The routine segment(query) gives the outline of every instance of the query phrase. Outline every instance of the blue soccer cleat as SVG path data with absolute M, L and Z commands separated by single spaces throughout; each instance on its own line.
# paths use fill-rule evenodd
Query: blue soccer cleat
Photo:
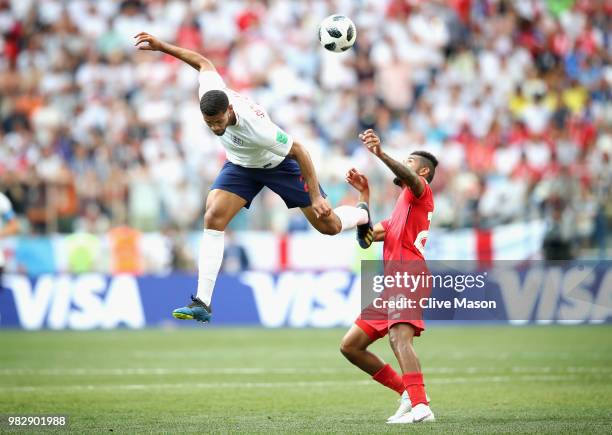
M 175 318 L 183 320 L 195 320 L 199 322 L 205 323 L 210 321 L 212 314 L 210 307 L 208 306 L 197 297 L 191 296 L 192 303 L 184 307 L 178 308 L 174 310 L 172 314 Z
M 359 245 L 362 249 L 366 249 L 370 247 L 373 241 L 374 237 L 373 226 L 371 221 L 369 208 L 366 202 L 361 202 L 356 205 L 357 208 L 365 209 L 368 214 L 368 221 L 366 224 L 358 225 L 357 228 L 357 238 Z

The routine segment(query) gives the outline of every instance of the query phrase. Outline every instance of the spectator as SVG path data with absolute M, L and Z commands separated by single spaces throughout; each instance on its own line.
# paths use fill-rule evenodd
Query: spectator
M 601 176 L 609 169 L 609 128 L 611 117 L 610 16 L 605 2 L 567 1 L 487 1 L 411 2 L 390 0 L 354 2 L 232 1 L 91 1 L 35 0 L 0 2 L 0 184 L 14 202 L 15 211 L 27 221 L 29 233 L 69 232 L 86 227 L 97 233 L 126 221 L 139 231 L 158 231 L 170 224 L 186 231 L 198 223 L 206 192 L 225 156 L 220 146 L 203 125 L 196 101 L 196 72 L 164 56 L 150 57 L 133 50 L 132 35 L 143 29 L 202 52 L 211 58 L 230 86 L 256 97 L 287 130 L 298 132 L 312 153 L 323 185 L 338 204 L 355 198 L 335 181 L 352 165 L 368 172 L 376 196 L 371 208 L 375 218 L 384 218 L 397 195 L 384 169 L 373 162 L 354 142 L 359 129 L 375 127 L 397 157 L 423 146 L 443 156 L 435 188 L 444 214 L 432 224 L 455 228 L 478 223 L 486 226 L 525 218 L 527 208 L 558 226 L 558 211 L 549 203 L 569 176 L 581 179 L 579 188 L 572 187 L 562 209 L 578 230 L 583 246 L 597 246 L 602 253 L 612 216 L 609 205 L 610 177 Z M 358 28 L 357 46 L 346 54 L 325 53 L 316 40 L 315 23 L 345 5 Z M 300 218 L 289 219 L 281 204 L 267 193 L 253 204 L 253 213 L 240 217 L 239 229 L 273 229 L 280 232 L 301 228 Z M 590 212 L 572 213 L 580 202 L 589 204 Z

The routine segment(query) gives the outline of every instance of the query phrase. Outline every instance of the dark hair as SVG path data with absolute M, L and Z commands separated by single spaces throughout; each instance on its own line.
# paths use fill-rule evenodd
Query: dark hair
M 207 116 L 214 116 L 224 112 L 228 109 L 229 105 L 229 100 L 227 96 L 224 91 L 218 90 L 210 90 L 203 94 L 200 101 L 200 109 L 203 114 Z
M 429 183 L 433 180 L 435 174 L 435 170 L 438 164 L 437 158 L 432 154 L 426 151 L 415 151 L 410 154 L 413 155 L 420 156 L 421 164 L 429 168 L 429 173 L 426 179 Z

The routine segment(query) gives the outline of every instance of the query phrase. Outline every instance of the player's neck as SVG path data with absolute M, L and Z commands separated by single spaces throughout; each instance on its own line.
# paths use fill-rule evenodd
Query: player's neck
M 232 111 L 230 114 L 229 121 L 229 125 L 231 125 L 233 126 L 237 124 L 237 119 L 235 113 Z

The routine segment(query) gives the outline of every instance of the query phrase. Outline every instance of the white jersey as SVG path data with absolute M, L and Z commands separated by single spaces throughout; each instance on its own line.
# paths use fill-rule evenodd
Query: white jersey
M 9 200 L 4 194 L 0 192 L 0 228 L 2 228 L 7 222 L 11 221 L 14 217 L 14 213 L 11 204 Z M 4 266 L 5 259 L 4 257 L 2 248 L 0 246 L 0 267 Z
M 221 90 L 226 93 L 236 116 L 236 125 L 229 125 L 220 140 L 226 151 L 227 159 L 234 164 L 248 168 L 273 168 L 283 161 L 291 148 L 293 141 L 291 137 L 270 120 L 269 116 L 263 108 L 244 96 L 228 88 L 219 74 L 214 71 L 209 70 L 199 73 L 199 98 L 209 90 Z

